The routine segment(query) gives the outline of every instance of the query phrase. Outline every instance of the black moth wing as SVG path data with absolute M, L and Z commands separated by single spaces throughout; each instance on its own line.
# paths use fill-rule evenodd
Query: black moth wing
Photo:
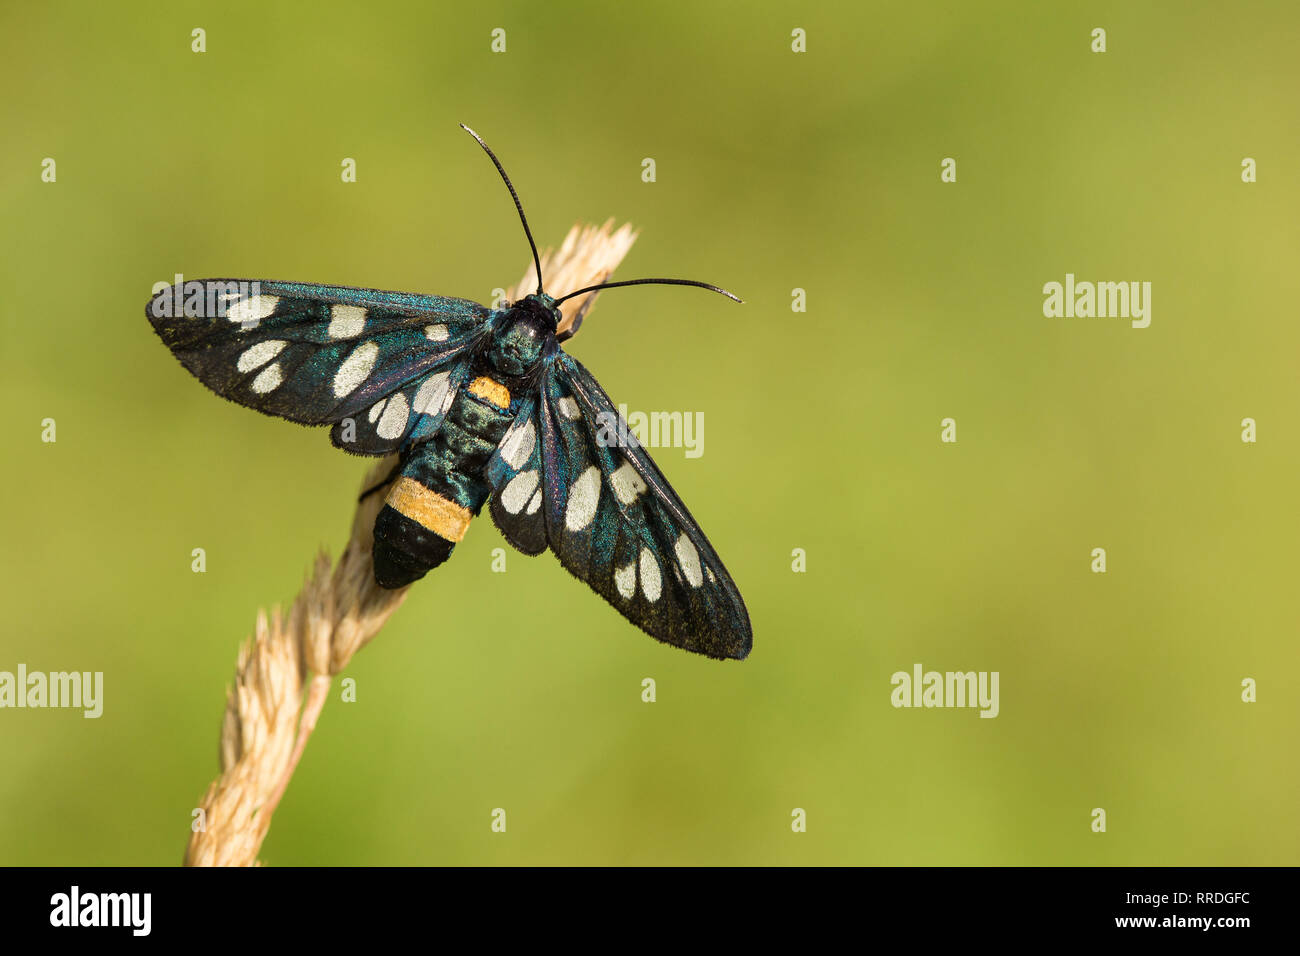
M 587 584 L 629 620 L 660 641 L 715 658 L 744 659 L 752 647 L 752 631 L 744 602 L 718 555 L 644 448 L 638 443 L 607 394 L 578 361 L 560 351 L 546 371 L 527 424 L 516 424 L 489 465 L 489 477 L 495 488 L 492 515 L 509 542 L 526 553 L 539 553 L 542 536 L 567 570 Z M 522 452 L 530 426 L 535 437 L 526 456 Z M 511 448 L 512 435 L 520 444 Z
M 544 515 L 541 508 L 541 444 L 538 438 L 538 399 L 536 394 L 523 398 L 514 423 L 506 433 L 488 464 L 487 476 L 494 490 L 488 507 L 495 524 L 512 546 L 525 554 L 536 555 L 546 550 L 548 542 Z
M 258 280 L 194 280 L 156 292 L 145 311 L 157 334 L 188 370 L 219 395 L 262 412 L 305 424 L 335 424 L 330 436 L 336 446 L 357 454 L 384 455 L 435 433 L 456 392 L 468 378 L 470 356 L 489 336 L 491 309 L 464 299 L 335 286 Z

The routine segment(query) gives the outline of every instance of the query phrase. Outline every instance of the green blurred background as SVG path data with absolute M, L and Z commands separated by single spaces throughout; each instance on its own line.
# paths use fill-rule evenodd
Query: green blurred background
M 1293 3 L 772 4 L 302 4 L 160 2 L 131 5 L 6 3 L 0 19 L 3 325 L 0 394 L 6 414 L 0 670 L 103 670 L 106 712 L 0 710 L 0 864 L 178 864 L 194 807 L 213 775 L 224 691 L 258 606 L 290 602 L 317 547 L 341 548 L 365 462 L 331 449 L 327 437 L 217 400 L 169 356 L 142 315 L 152 284 L 175 274 L 321 281 L 488 299 L 520 276 L 528 254 L 506 192 L 458 121 L 477 127 L 506 163 L 542 245 L 554 245 L 574 221 L 630 220 L 643 232 L 618 277 L 668 274 L 724 283 L 748 304 L 670 288 L 609 292 L 571 348 L 630 409 L 703 411 L 705 455 L 664 447 L 655 456 L 723 555 L 750 605 L 756 648 L 746 663 L 717 663 L 660 645 L 632 628 L 545 555 L 489 571 L 501 538 L 486 516 L 351 666 L 358 702 L 331 700 L 262 851 L 269 864 L 1058 864 L 1296 864 L 1300 847 L 1296 644 L 1297 304 L 1298 12 Z M 1001 672 L 1001 714 L 891 708 L 889 675 L 913 666 Z M 1153 323 L 1043 317 L 1041 286 L 1069 272 L 1083 279 L 1152 281 Z M 1109 573 L 1090 573 L 1092 548 L 1107 548 Z M 958 159 L 958 183 L 940 183 L 942 158 Z M 939 442 L 942 418 L 957 419 L 958 443 Z M 341 158 L 357 159 L 358 183 L 340 182 Z M 1091 833 L 1091 808 L 1108 810 L 1108 833 Z M 1240 182 L 1245 156 L 1259 161 L 1259 183 Z M 1245 416 L 1259 421 L 1258 444 L 1239 440 Z M 508 833 L 490 832 L 492 808 L 508 810 Z M 791 833 L 792 808 L 808 811 L 808 833 Z M 207 573 L 190 572 L 192 548 L 207 549 Z M 1092 54 L 1089 31 L 1101 26 L 1110 50 Z M 1259 702 L 1240 702 L 1245 677 L 1258 680 Z M 207 30 L 207 53 L 190 52 L 192 28 Z M 40 182 L 42 158 L 57 160 L 57 183 Z M 807 289 L 807 314 L 791 313 L 793 288 Z M 791 52 L 792 28 L 806 29 L 808 53 Z M 57 444 L 39 440 L 44 418 L 57 419 Z M 658 680 L 658 702 L 640 702 L 646 676 Z M 641 182 L 642 158 L 657 160 L 657 183 Z M 791 572 L 792 548 L 807 550 L 807 573 Z M 506 29 L 507 53 L 489 51 L 495 27 Z

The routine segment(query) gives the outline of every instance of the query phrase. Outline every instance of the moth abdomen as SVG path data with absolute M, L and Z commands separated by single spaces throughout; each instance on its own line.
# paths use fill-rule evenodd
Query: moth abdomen
M 483 471 L 512 420 L 506 409 L 480 399 L 472 389 L 456 397 L 437 436 L 417 448 L 405 464 L 377 518 L 374 530 L 374 562 L 376 582 L 388 589 L 406 586 L 447 560 L 490 495 L 491 487 Z
M 421 516 L 408 514 L 390 500 L 384 505 L 375 521 L 373 560 L 376 582 L 383 588 L 396 589 L 414 582 L 445 561 L 455 547 L 455 542 L 445 537 L 437 530 L 427 527 Z M 463 522 L 467 526 L 470 517 L 466 517 Z

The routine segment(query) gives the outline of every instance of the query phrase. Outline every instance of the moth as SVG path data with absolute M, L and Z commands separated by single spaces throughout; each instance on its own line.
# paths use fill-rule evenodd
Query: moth
M 564 333 L 558 333 L 564 301 L 598 290 L 643 283 L 697 286 L 740 300 L 724 289 L 692 280 L 651 278 L 599 283 L 554 299 L 544 292 L 540 259 L 517 193 L 498 158 L 476 132 L 462 125 L 487 153 L 511 193 L 531 249 L 539 280 L 536 292 L 496 309 L 458 298 L 284 281 L 212 279 L 181 282 L 156 292 L 145 309 L 154 329 L 185 368 L 216 394 L 264 413 L 307 425 L 331 425 L 332 444 L 356 455 L 400 455 L 395 471 L 374 490 L 388 489 L 374 526 L 373 565 L 378 586 L 402 588 L 445 562 L 485 504 L 506 541 L 527 556 L 551 549 L 565 567 L 638 627 L 662 642 L 718 659 L 745 659 L 752 646 L 751 625 L 741 595 L 713 547 L 593 375 L 561 346 L 581 326 L 581 309 Z

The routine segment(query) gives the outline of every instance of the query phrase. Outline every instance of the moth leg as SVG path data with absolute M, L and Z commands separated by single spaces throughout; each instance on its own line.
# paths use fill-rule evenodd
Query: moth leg
M 386 476 L 376 484 L 370 488 L 362 492 L 358 498 L 358 502 L 364 501 L 369 496 L 391 484 L 401 471 L 406 463 L 406 456 L 403 454 L 398 461 Z

